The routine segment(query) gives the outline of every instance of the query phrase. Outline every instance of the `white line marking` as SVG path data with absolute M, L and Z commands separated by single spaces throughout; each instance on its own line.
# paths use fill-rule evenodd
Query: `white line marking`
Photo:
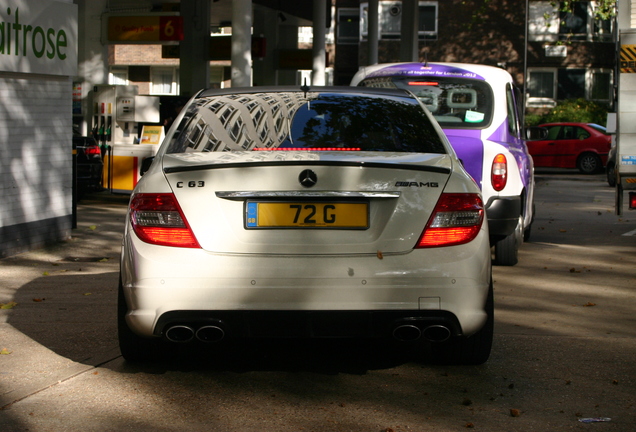
M 622 234 L 622 236 L 636 236 L 636 229 L 631 231 L 630 231 L 626 233 Z

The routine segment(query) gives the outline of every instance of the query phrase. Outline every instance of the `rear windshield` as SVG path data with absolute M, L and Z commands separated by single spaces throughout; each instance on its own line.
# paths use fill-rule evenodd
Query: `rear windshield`
M 280 92 L 213 96 L 196 99 L 188 108 L 174 136 L 167 149 L 167 153 L 235 151 L 261 151 L 276 150 L 299 151 L 361 151 L 447 153 L 437 131 L 417 101 L 411 98 L 368 94 L 343 94 L 308 92 Z
M 385 88 L 394 88 L 407 89 L 413 92 L 424 104 L 443 128 L 470 128 L 474 129 L 487 127 L 490 123 L 494 106 L 492 90 L 488 84 L 482 80 L 464 78 L 442 77 L 380 77 L 366 79 L 358 85 L 363 86 Z

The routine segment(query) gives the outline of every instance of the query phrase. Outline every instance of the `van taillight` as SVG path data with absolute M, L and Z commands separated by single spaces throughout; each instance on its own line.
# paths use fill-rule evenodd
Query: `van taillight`
M 497 154 L 493 161 L 491 175 L 491 181 L 494 191 L 500 191 L 504 189 L 506 185 L 507 181 L 507 161 L 506 156 L 502 154 Z
M 423 233 L 415 247 L 424 248 L 448 246 L 464 244 L 473 240 L 480 231 L 483 220 L 484 211 L 482 198 L 477 194 L 465 193 L 443 193 L 439 199 L 432 215 Z
M 133 229 L 137 236 L 144 242 L 157 245 L 190 248 L 201 248 L 173 194 L 135 194 L 130 203 L 130 217 Z

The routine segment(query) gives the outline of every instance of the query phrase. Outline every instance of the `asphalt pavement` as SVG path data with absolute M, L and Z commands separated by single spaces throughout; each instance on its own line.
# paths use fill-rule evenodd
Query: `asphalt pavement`
M 52 246 L 0 260 L 0 407 L 4 407 L 33 393 L 92 369 L 120 355 L 117 342 L 115 312 L 121 240 L 128 196 L 104 193 L 90 195 L 78 204 L 78 222 L 69 240 Z M 97 302 L 103 302 L 98 311 L 92 306 Z
M 334 350 L 296 350 L 284 347 L 249 347 L 230 364 L 128 365 L 119 354 L 116 331 L 116 296 L 119 266 L 118 261 L 127 197 L 107 194 L 90 195 L 78 205 L 78 225 L 69 241 L 0 261 L 0 431 L 67 431 L 265 431 L 288 432 L 307 431 L 380 432 L 481 430 L 486 431 L 636 431 L 636 214 L 627 210 L 622 218 L 613 214 L 613 193 L 601 176 L 583 176 L 568 172 L 537 173 L 536 216 L 530 241 L 522 246 L 519 265 L 494 268 L 496 313 L 494 351 L 486 365 L 449 367 L 425 365 L 391 358 L 377 362 L 387 354 L 373 350 L 368 357 L 346 358 L 347 346 Z M 597 423 L 582 423 L 591 418 Z

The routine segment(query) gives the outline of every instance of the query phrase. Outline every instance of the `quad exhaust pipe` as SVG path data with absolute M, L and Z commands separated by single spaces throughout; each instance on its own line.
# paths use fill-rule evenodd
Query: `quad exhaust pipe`
M 202 342 L 211 343 L 219 342 L 224 339 L 225 335 L 225 331 L 219 326 L 209 325 L 211 326 L 204 326 L 198 329 L 195 334 L 196 338 Z
M 421 337 L 430 342 L 443 342 L 447 340 L 451 337 L 451 332 L 449 328 L 443 325 L 431 325 L 427 327 L 422 331 L 418 326 L 411 324 L 404 324 L 397 327 L 393 330 L 393 336 L 396 340 L 404 342 L 415 341 Z
M 168 329 L 165 334 L 166 337 L 169 341 L 179 343 L 186 343 L 192 341 L 194 337 L 195 333 L 191 327 L 183 325 L 176 325 L 169 328 Z
M 165 333 L 165 336 L 169 341 L 177 343 L 187 343 L 193 341 L 195 338 L 203 342 L 210 343 L 219 342 L 225 338 L 225 332 L 221 327 L 214 325 L 209 325 L 201 327 L 195 331 L 192 327 L 185 325 L 175 325 L 168 328 Z

